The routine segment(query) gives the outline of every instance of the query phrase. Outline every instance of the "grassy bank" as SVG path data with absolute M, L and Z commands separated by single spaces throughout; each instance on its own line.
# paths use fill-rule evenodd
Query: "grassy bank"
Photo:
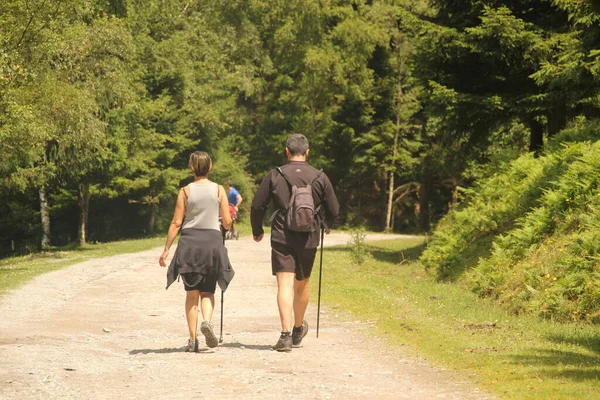
M 428 245 L 420 259 L 423 265 L 436 273 L 439 280 L 458 281 L 467 289 L 495 300 L 510 313 L 540 316 L 549 320 L 567 322 L 580 321 L 600 323 L 600 141 L 572 143 L 566 142 L 568 130 L 550 142 L 548 148 L 538 158 L 529 153 L 498 167 L 490 177 L 479 180 L 473 188 L 465 191 L 466 197 L 444 217 L 437 226 Z M 576 135 L 581 134 L 576 128 L 572 133 Z
M 356 256 L 350 246 L 327 249 L 324 260 L 323 302 L 336 311 L 352 313 L 353 317 L 374 322 L 374 329 L 392 345 L 426 357 L 435 364 L 455 369 L 472 378 L 478 386 L 503 398 L 517 399 L 549 399 L 600 398 L 600 331 L 596 326 L 585 324 L 560 324 L 529 317 L 512 317 L 488 299 L 479 298 L 452 283 L 440 283 L 424 272 L 423 268 L 414 261 L 422 249 L 422 239 L 404 239 L 365 244 L 366 261 L 360 266 L 355 263 Z M 317 279 L 312 282 L 316 293 Z
M 93 258 L 106 257 L 119 254 L 139 252 L 164 245 L 165 237 L 158 237 L 145 239 L 131 240 L 98 244 L 88 244 L 82 247 L 70 248 L 59 248 L 49 251 L 23 256 L 0 259 L 0 295 L 9 290 L 14 289 L 26 283 L 37 276 L 50 271 L 57 270 L 66 266 Z

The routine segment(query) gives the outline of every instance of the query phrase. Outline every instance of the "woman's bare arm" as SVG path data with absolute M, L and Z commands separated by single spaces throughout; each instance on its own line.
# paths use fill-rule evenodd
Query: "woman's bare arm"
M 185 215 L 185 210 L 186 196 L 183 187 L 179 192 L 177 199 L 173 218 L 169 227 L 166 241 L 164 250 L 159 260 L 159 264 L 163 267 L 166 267 L 166 259 L 169 253 L 169 250 L 175 238 L 179 232 Z

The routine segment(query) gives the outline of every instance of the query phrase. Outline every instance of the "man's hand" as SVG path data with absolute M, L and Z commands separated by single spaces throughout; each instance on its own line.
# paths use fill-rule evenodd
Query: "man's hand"
M 263 239 L 264 235 L 265 234 L 261 234 L 261 235 L 257 237 L 255 236 L 253 236 L 253 238 L 255 242 L 259 242 Z
M 162 267 L 166 267 L 166 258 L 167 258 L 169 254 L 169 250 L 167 249 L 165 249 L 161 255 L 159 259 L 159 265 Z
M 330 234 L 331 230 L 330 228 L 327 228 L 324 230 L 326 234 Z

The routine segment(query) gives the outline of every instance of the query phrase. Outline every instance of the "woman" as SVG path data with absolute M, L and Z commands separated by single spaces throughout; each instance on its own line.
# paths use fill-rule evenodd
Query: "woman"
M 194 175 L 194 181 L 179 191 L 173 218 L 169 228 L 165 248 L 159 260 L 160 267 L 165 267 L 170 248 L 181 227 L 181 233 L 176 252 L 167 270 L 167 288 L 181 275 L 186 292 L 185 312 L 190 335 L 185 351 L 190 352 L 198 352 L 197 328 L 199 299 L 203 319 L 200 330 L 205 337 L 207 347 L 216 347 L 218 343 L 211 321 L 214 308 L 214 294 L 217 282 L 223 291 L 233 276 L 233 272 L 222 239 L 219 221 L 220 213 L 223 229 L 231 228 L 232 220 L 229 209 L 227 195 L 223 187 L 209 180 L 207 175 L 212 168 L 211 157 L 205 152 L 196 151 L 190 155 L 189 166 Z

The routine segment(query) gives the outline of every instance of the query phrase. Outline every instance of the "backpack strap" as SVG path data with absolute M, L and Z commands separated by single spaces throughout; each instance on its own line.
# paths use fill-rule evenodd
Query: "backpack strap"
M 276 169 L 284 178 L 290 186 L 294 186 L 294 185 L 289 178 L 282 170 L 280 167 L 276 167 Z M 321 169 L 317 171 L 317 176 L 311 181 L 309 185 L 311 185 L 319 178 L 323 171 L 323 169 Z
M 288 184 L 292 187 L 294 186 L 294 185 L 289 178 L 282 170 L 278 165 L 276 168 L 276 169 L 284 178 Z
M 323 172 L 323 169 L 321 169 L 317 171 L 317 176 L 312 180 L 310 184 L 312 185 L 320 176 Z

